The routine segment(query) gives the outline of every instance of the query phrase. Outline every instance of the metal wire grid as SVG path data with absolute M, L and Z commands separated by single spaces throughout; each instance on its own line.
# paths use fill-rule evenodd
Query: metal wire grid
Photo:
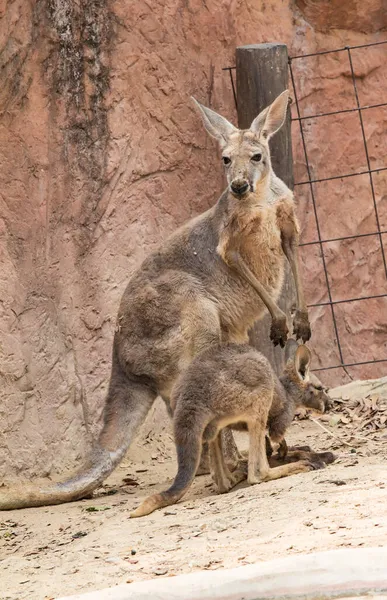
M 348 46 L 333 50 L 289 57 L 289 68 L 295 102 L 297 117 L 292 117 L 292 121 L 299 122 L 300 133 L 308 178 L 309 179 L 295 183 L 295 186 L 308 185 L 310 189 L 318 240 L 303 243 L 299 246 L 319 245 L 328 296 L 328 301 L 308 305 L 309 308 L 329 305 L 340 359 L 340 363 L 335 365 L 322 367 L 314 370 L 321 371 L 342 368 L 350 376 L 346 368 L 364 365 L 387 362 L 387 359 L 377 359 L 359 362 L 347 363 L 344 360 L 335 310 L 335 305 L 387 297 L 387 293 L 374 295 L 364 296 L 342 300 L 333 300 L 324 251 L 324 244 L 333 242 L 372 236 L 378 236 L 385 274 L 387 281 L 387 266 L 382 234 L 387 234 L 387 230 L 381 230 L 380 221 L 376 199 L 373 178 L 373 173 L 378 173 L 387 170 L 387 166 L 372 170 L 370 161 L 363 119 L 362 112 L 369 109 L 387 106 L 387 102 L 372 105 L 362 106 L 360 104 L 351 50 L 387 44 L 387 40 L 378 42 L 353 46 Z M 367 170 L 335 176 L 316 179 L 312 179 L 303 125 L 304 120 L 314 119 L 351 112 L 358 112 L 367 165 Z M 377 231 L 369 233 L 325 239 L 322 238 L 314 191 L 314 184 L 333 180 L 359 176 L 368 173 L 375 215 Z M 292 65 L 293 61 L 323 55 L 331 54 L 341 52 L 347 53 L 356 104 L 355 108 L 303 116 L 301 114 L 294 74 Z M 229 71 L 230 78 L 236 109 L 237 107 L 237 99 L 233 73 L 236 67 L 225 67 L 223 71 Z

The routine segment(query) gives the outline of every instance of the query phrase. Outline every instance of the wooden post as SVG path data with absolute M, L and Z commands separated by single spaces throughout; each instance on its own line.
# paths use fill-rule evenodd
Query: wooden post
M 288 58 L 287 47 L 283 44 L 271 43 L 244 46 L 238 47 L 236 51 L 236 87 L 238 107 L 238 124 L 241 129 L 248 129 L 253 119 L 283 91 L 288 88 Z M 272 164 L 274 172 L 292 189 L 294 184 L 290 121 L 290 110 L 287 121 L 279 132 L 277 132 L 270 142 Z M 274 347 L 269 337 L 270 318 L 267 314 L 264 319 L 257 323 L 251 332 L 250 339 L 252 344 L 265 354 L 278 374 L 282 372 L 284 361 L 284 351 L 278 347 Z M 287 266 L 283 290 L 279 304 L 289 317 L 295 299 L 294 285 Z

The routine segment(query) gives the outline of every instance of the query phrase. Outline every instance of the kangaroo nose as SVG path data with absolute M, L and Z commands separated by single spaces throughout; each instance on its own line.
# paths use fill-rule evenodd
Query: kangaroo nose
M 240 196 L 242 195 L 248 190 L 249 186 L 248 182 L 246 180 L 240 179 L 242 180 L 234 180 L 231 185 L 231 189 L 233 193 Z

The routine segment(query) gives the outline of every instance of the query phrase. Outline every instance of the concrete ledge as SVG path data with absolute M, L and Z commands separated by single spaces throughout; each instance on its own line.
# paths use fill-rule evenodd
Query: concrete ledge
M 319 600 L 325 598 L 349 598 L 363 596 L 387 600 L 387 546 L 382 548 L 347 549 L 293 556 L 227 570 L 209 571 L 201 571 L 169 578 L 155 579 L 57 599 L 58 600 L 229 600 L 288 599 Z

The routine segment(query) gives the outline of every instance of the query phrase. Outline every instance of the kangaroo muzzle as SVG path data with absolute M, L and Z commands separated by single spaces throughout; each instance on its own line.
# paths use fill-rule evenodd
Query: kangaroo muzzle
M 248 182 L 244 179 L 236 179 L 238 180 L 234 180 L 231 184 L 231 190 L 235 195 L 240 196 L 244 195 L 248 190 L 250 186 Z

